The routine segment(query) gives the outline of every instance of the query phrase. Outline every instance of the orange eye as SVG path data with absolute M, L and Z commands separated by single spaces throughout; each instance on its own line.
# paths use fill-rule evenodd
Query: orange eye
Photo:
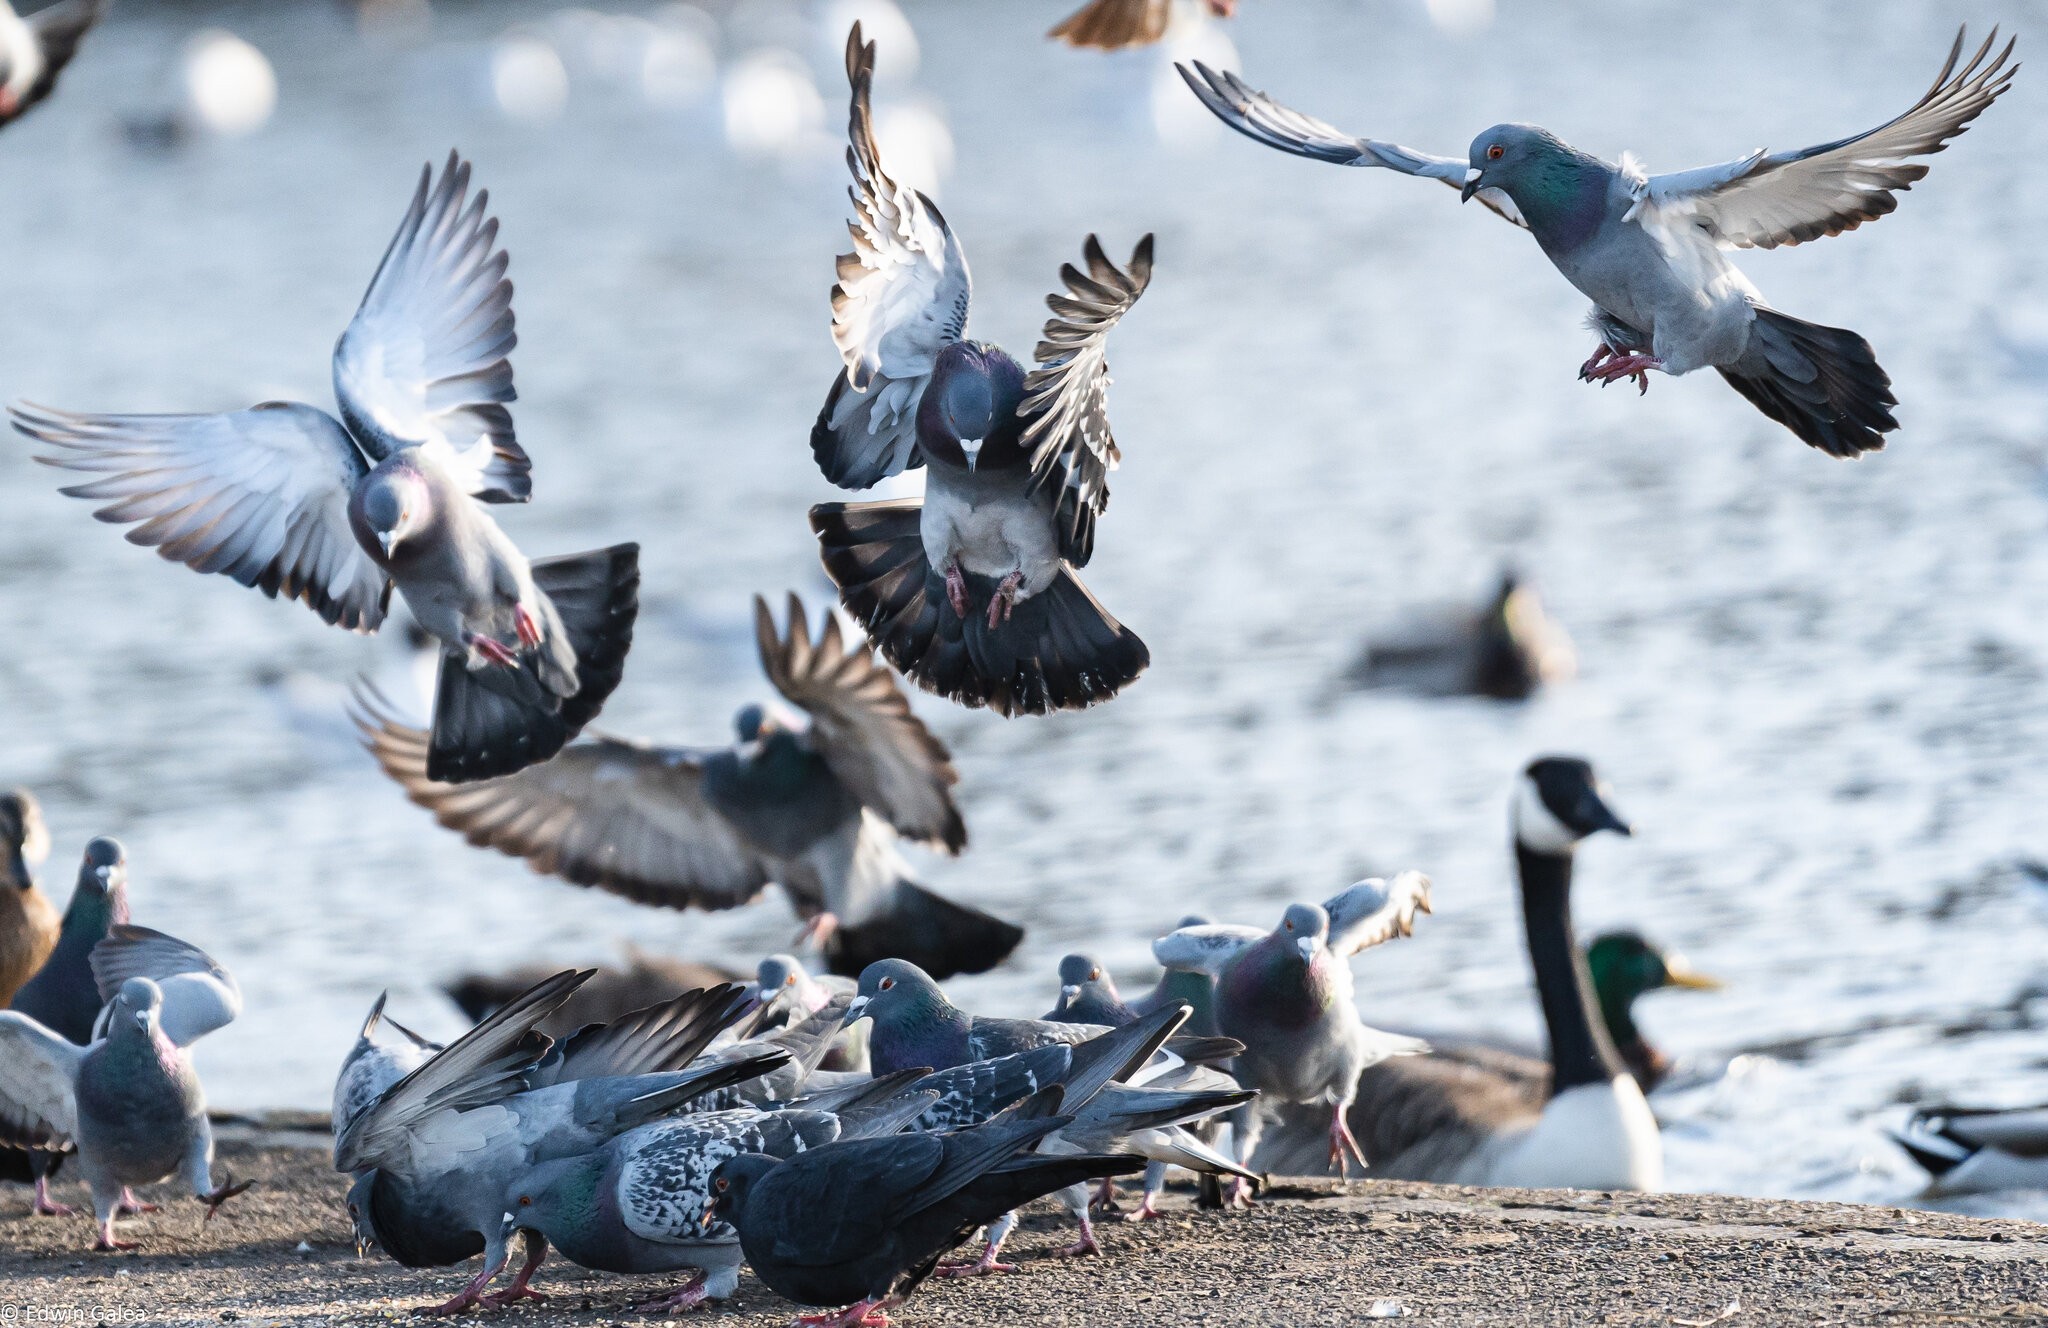
M 530 1206 L 532 1202 L 531 1197 L 522 1195 L 518 1201 L 521 1206 Z
M 1284 929 L 1291 932 L 1295 929 L 1294 925 L 1291 921 L 1283 922 Z
M 1101 975 L 1099 968 L 1093 968 L 1089 975 L 1089 981 L 1099 980 Z
M 714 1183 L 716 1189 L 720 1192 L 726 1192 L 729 1188 L 729 1181 L 724 1178 L 719 1178 Z
M 1504 154 L 1504 148 L 1499 144 L 1489 146 L 1486 155 L 1489 160 L 1498 160 L 1502 158 Z
M 794 986 L 794 976 L 791 975 L 785 978 L 785 986 Z
M 879 989 L 884 990 L 892 989 L 895 984 L 893 978 L 883 978 L 879 984 Z

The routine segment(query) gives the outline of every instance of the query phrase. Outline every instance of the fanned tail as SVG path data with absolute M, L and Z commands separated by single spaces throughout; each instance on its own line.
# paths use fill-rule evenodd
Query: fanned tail
M 1876 361 L 1869 343 L 1856 333 L 1800 320 L 1761 306 L 1756 309 L 1750 345 L 1736 368 L 1721 367 L 1722 376 L 1765 415 L 1787 427 L 1804 442 L 1836 457 L 1853 458 L 1885 446 L 1883 435 L 1899 427 L 1890 409 L 1897 404 L 1889 377 Z

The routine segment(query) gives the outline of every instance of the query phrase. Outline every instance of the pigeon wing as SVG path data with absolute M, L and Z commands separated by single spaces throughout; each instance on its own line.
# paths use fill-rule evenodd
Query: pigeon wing
M 171 1042 L 180 1047 L 189 1047 L 199 1038 L 232 1022 L 241 1013 L 242 999 L 238 984 L 227 970 L 196 946 L 150 928 L 119 923 L 94 948 L 89 959 L 102 1002 L 110 1002 L 125 981 L 138 977 L 152 979 L 162 991 L 161 1029 Z
M 99 21 L 105 10 L 106 0 L 62 0 L 28 16 L 25 20 L 42 53 L 43 65 L 41 72 L 20 99 L 23 110 L 49 95 L 61 73 L 73 57 L 85 34 Z
M 436 182 L 431 167 L 424 167 L 416 193 L 351 323 L 337 343 L 333 363 L 334 387 L 345 421 L 377 459 L 414 445 L 432 449 L 468 492 L 486 502 L 525 502 L 531 495 L 530 460 L 516 440 L 507 404 L 516 398 L 509 355 L 516 344 L 507 253 L 496 246 L 498 221 L 487 215 L 488 190 L 467 196 L 471 167 L 452 151 Z
M 73 1088 L 78 1067 L 88 1050 L 66 1040 L 24 1014 L 0 1010 L 0 1142 L 19 1147 L 55 1147 L 76 1138 L 77 1127 Z
M 1254 928 L 1225 924 L 1203 924 L 1179 929 L 1155 940 L 1152 947 L 1155 958 L 1166 968 L 1207 974 L 1212 978 L 1220 978 L 1223 971 L 1243 950 L 1264 939 L 1267 933 Z
M 93 514 L 104 522 L 135 525 L 126 538 L 201 572 L 222 574 L 273 597 L 302 600 L 325 620 L 355 631 L 373 632 L 383 620 L 391 586 L 381 569 L 359 545 L 347 520 L 350 495 L 369 467 L 338 422 L 319 410 L 297 403 L 266 403 L 246 410 L 218 415 L 114 415 L 73 413 L 21 403 L 8 410 L 16 431 L 61 450 L 36 459 L 54 467 L 97 474 L 100 478 L 61 489 L 66 495 L 102 503 Z
M 1391 882 L 1377 877 L 1356 883 L 1323 904 L 1329 916 L 1329 949 L 1341 956 L 1349 956 L 1392 939 L 1412 935 L 1415 914 L 1431 912 L 1429 877 L 1415 870 L 1399 873 Z

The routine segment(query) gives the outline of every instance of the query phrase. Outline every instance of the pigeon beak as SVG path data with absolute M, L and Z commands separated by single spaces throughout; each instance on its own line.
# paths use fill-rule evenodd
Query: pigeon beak
M 699 1225 L 701 1229 L 708 1229 L 713 1223 L 716 1207 L 716 1200 L 714 1199 L 706 1205 L 700 1217 Z
M 507 1211 L 502 1216 L 500 1238 L 508 1241 L 517 1228 L 517 1219 L 512 1212 Z
M 359 1231 L 355 1233 L 354 1240 L 357 1258 L 368 1258 L 373 1250 L 372 1242 Z
M 1469 202 L 1480 187 L 1480 183 L 1483 173 L 1478 167 L 1468 167 L 1462 187 L 1460 191 L 1461 201 Z
M 1307 936 L 1297 938 L 1296 946 L 1305 962 L 1312 962 L 1314 958 L 1317 944 L 1315 938 Z
M 870 1002 L 870 998 L 865 996 L 856 996 L 849 1004 L 842 1018 L 842 1027 L 850 1026 L 866 1016 L 866 1009 Z
M 983 445 L 984 439 L 961 439 L 960 443 L 966 462 L 968 471 L 972 473 L 976 470 L 978 454 Z
M 94 874 L 102 887 L 108 886 L 112 872 L 111 866 L 103 866 L 95 867 Z
M 1060 990 L 1061 999 L 1065 1001 L 1072 1001 L 1078 998 L 1081 993 L 1081 988 L 1077 985 L 1063 985 Z
M 378 531 L 376 537 L 387 559 L 391 557 L 398 539 L 397 531 Z

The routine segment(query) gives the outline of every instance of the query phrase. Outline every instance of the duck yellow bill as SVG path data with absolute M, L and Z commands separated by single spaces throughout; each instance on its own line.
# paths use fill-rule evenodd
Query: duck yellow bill
M 1720 980 L 1691 968 L 1682 961 L 1666 958 L 1666 985 L 1675 988 L 1703 991 L 1715 991 L 1724 989 L 1725 984 Z

